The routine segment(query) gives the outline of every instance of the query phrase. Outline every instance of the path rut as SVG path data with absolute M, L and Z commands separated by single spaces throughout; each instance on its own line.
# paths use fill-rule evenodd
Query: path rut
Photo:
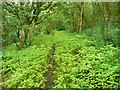
M 53 73 L 55 70 L 56 66 L 55 57 L 54 58 L 55 52 L 55 45 L 54 43 L 51 47 L 50 54 L 49 52 L 48 59 L 48 64 L 52 65 L 50 66 L 52 67 L 49 67 L 45 73 L 45 75 L 44 75 L 46 80 L 45 84 L 45 88 L 52 88 L 53 86 L 54 77 L 54 73 Z

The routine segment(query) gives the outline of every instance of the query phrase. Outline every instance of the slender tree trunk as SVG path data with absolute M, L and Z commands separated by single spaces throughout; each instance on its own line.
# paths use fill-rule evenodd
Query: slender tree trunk
M 107 36 L 109 36 L 109 32 L 110 26 L 110 17 L 108 15 L 107 26 L 107 30 L 106 28 Z
M 32 28 L 29 30 L 28 35 L 29 40 L 29 44 L 30 46 L 32 42 L 33 32 L 34 34 L 33 30 L 35 29 L 35 22 L 33 22 Z
M 104 40 L 105 30 L 105 17 L 103 15 L 102 20 L 103 18 L 101 28 L 101 34 Z
M 26 46 L 27 46 L 27 42 L 29 30 L 25 30 L 24 33 L 25 31 L 25 41 L 24 41 Z
M 20 49 L 24 47 L 24 45 L 25 35 L 23 30 L 19 30 L 19 45 Z
M 71 24 L 72 30 L 71 31 L 73 34 L 74 30 L 74 15 L 72 11 L 71 16 L 72 17 Z
M 76 11 L 74 14 L 74 32 L 77 32 L 77 18 L 76 20 L 77 16 L 76 18 Z
M 39 32 L 41 31 L 40 25 L 37 25 L 36 31 Z
M 33 33 L 33 32 L 32 28 L 30 31 L 29 29 L 29 38 L 28 36 L 29 40 L 29 45 L 31 45 Z
M 80 34 L 82 31 L 82 27 L 83 19 L 83 15 L 84 5 L 86 4 L 82 3 L 81 11 L 80 15 L 81 19 L 80 24 Z

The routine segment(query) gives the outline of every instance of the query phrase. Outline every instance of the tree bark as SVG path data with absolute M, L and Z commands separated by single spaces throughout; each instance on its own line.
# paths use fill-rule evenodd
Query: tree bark
M 82 32 L 82 28 L 83 18 L 83 16 L 84 5 L 86 4 L 82 3 L 80 3 L 82 4 L 80 15 L 81 19 L 80 20 L 80 34 Z
M 20 49 L 24 47 L 25 34 L 23 30 L 19 30 L 19 45 Z
M 107 36 L 109 36 L 109 32 L 110 26 L 110 16 L 108 16 L 107 25 L 107 30 L 106 28 Z
M 102 37 L 104 40 L 105 30 L 105 22 L 104 24 L 105 20 L 105 17 L 103 15 L 102 19 L 101 32 Z

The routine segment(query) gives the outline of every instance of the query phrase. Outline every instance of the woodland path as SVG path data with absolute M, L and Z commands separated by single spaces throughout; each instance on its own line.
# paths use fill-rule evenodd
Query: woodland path
M 46 80 L 45 84 L 45 88 L 52 88 L 53 86 L 54 77 L 54 73 L 53 72 L 55 71 L 56 67 L 55 56 L 54 58 L 55 52 L 55 45 L 54 43 L 51 47 L 50 54 L 49 52 L 48 59 L 48 63 L 50 66 L 45 73 L 45 75 L 44 75 Z

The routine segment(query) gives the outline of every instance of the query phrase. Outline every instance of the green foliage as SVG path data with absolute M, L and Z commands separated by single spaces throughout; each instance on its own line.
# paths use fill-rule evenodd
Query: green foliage
M 41 34 L 34 38 L 34 42 L 32 43 L 33 45 L 23 49 L 20 51 L 16 51 L 14 47 L 12 46 L 7 47 L 3 54 L 3 67 L 2 71 L 3 81 L 3 86 L 7 88 L 19 88 L 17 87 L 25 88 L 29 88 L 38 87 L 45 88 L 45 79 L 44 74 L 48 67 L 51 67 L 48 62 L 49 58 L 48 55 L 49 55 L 51 51 L 51 45 L 56 44 L 55 47 L 55 61 L 57 65 L 55 72 L 54 70 L 54 75 L 55 79 L 54 80 L 54 84 L 53 88 L 105 88 L 118 88 L 120 81 L 119 73 L 120 74 L 118 67 L 119 65 L 118 59 L 120 58 L 118 52 L 119 52 L 117 47 L 113 47 L 112 45 L 103 45 L 98 47 L 98 43 L 96 43 L 96 39 L 90 37 L 85 35 L 85 34 L 81 35 L 73 34 L 63 31 L 55 31 L 55 34 L 51 36 L 49 35 L 43 35 Z
M 2 6 L 3 6 L 2 12 L 3 14 L 2 21 L 3 34 L 2 32 L 3 40 L 3 46 L 6 45 L 6 47 L 3 51 L 3 60 L 2 71 L 1 69 L 2 74 L 3 82 L 2 80 L 3 87 L 8 88 L 33 88 L 37 87 L 41 88 L 45 88 L 46 78 L 44 74 L 46 74 L 45 72 L 49 70 L 53 67 L 52 64 L 48 63 L 50 59 L 54 59 L 57 65 L 54 72 L 54 76 L 53 88 L 103 88 L 101 89 L 110 88 L 116 88 L 120 87 L 120 75 L 119 77 L 120 72 L 118 68 L 119 64 L 118 60 L 120 59 L 119 53 L 120 49 L 119 50 L 120 44 L 119 40 L 120 38 L 120 30 L 115 28 L 119 26 L 119 21 L 114 20 L 119 17 L 117 14 L 118 7 L 117 9 L 118 3 L 101 3 L 97 2 L 93 3 L 84 3 L 82 2 L 78 3 L 63 2 L 59 3 L 53 2 L 49 2 L 25 3 L 20 2 L 16 4 L 13 2 L 3 2 Z M 14 45 L 21 46 L 21 50 L 17 51 Z M 50 35 L 44 35 L 45 31 Z M 22 48 L 24 45 L 22 44 L 26 44 L 26 48 Z M 24 32 L 18 32 L 22 30 Z M 73 33 L 67 33 L 71 31 Z
M 59 46 L 57 47 L 56 52 L 56 59 L 57 65 L 56 76 L 55 84 L 54 88 L 93 88 L 118 88 L 120 77 L 119 78 L 118 67 L 118 52 L 117 48 L 112 47 L 112 45 L 108 45 L 100 48 L 101 49 L 97 49 L 93 46 L 94 42 L 87 39 L 82 40 L 82 37 L 78 36 L 76 37 L 78 38 L 66 40 L 65 42 L 61 42 Z
M 120 37 L 120 31 L 118 27 L 117 29 L 110 30 L 112 31 L 110 33 L 112 34 L 110 36 L 112 40 L 111 41 L 113 44 L 113 46 L 118 47 L 116 46 L 120 47 L 120 41 L 119 43 Z M 109 42 L 110 42 L 110 41 L 109 40 Z
M 4 54 L 3 59 L 3 65 L 2 74 L 4 82 L 3 84 L 5 88 L 26 88 L 39 87 L 44 88 L 45 86 L 44 84 L 45 80 L 43 74 L 47 68 L 47 56 L 49 52 L 50 47 L 46 47 L 43 45 L 42 44 L 39 48 L 35 45 L 34 45 L 30 47 L 22 50 L 20 51 L 11 50 L 13 51 L 6 50 L 3 54 Z
M 56 29 L 59 31 L 65 30 L 66 29 L 64 23 L 62 21 L 58 21 L 56 24 Z

